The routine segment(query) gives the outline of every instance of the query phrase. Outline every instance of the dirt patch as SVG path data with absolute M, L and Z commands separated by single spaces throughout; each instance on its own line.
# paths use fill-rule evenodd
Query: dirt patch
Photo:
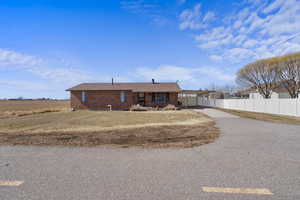
M 224 109 L 219 109 L 219 110 L 232 114 L 242 117 L 248 118 L 265 121 L 276 123 L 282 123 L 289 124 L 300 125 L 300 117 L 294 117 L 282 115 L 269 114 L 253 112 L 236 110 Z
M 75 146 L 88 146 L 113 145 L 123 147 L 139 146 L 146 147 L 192 147 L 213 142 L 219 135 L 219 130 L 215 127 L 215 123 L 211 121 L 199 124 L 189 125 L 152 126 L 148 126 L 136 128 L 128 128 L 108 130 L 81 133 L 83 132 L 75 132 L 62 133 L 58 132 L 40 133 L 0 133 L 0 144 L 11 145 L 52 145 Z

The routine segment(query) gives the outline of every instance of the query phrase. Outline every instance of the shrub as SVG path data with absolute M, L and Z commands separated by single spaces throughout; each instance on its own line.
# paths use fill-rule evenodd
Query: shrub
M 149 111 L 153 109 L 150 107 L 145 107 L 138 104 L 136 105 L 131 106 L 130 111 Z
M 173 110 L 177 110 L 177 107 L 173 105 L 169 104 L 163 108 L 164 111 Z

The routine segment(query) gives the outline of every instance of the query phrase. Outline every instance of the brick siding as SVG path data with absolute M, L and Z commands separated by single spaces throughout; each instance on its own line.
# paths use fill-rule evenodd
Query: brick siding
M 71 91 L 71 107 L 75 109 L 79 109 L 102 110 L 108 110 L 107 104 L 108 105 L 112 105 L 112 109 L 115 110 L 128 110 L 132 105 L 137 104 L 137 93 L 133 93 L 130 91 L 126 91 L 128 95 L 127 97 L 127 101 L 125 102 L 121 102 L 120 95 L 121 91 L 85 91 L 86 101 L 87 102 L 82 102 L 81 99 L 82 92 L 80 91 Z M 145 93 L 145 105 L 148 106 L 157 107 L 155 106 L 163 107 L 169 104 L 176 105 L 178 104 L 178 93 L 169 93 L 169 102 L 152 102 L 152 93 Z
M 77 109 L 81 109 L 102 110 L 108 110 L 107 104 L 108 105 L 112 105 L 112 109 L 115 110 L 124 110 L 129 109 L 132 104 L 133 106 L 133 101 L 132 92 L 128 91 L 126 92 L 128 93 L 127 102 L 121 102 L 120 95 L 121 91 L 85 91 L 86 98 L 86 102 L 82 102 L 81 99 L 82 92 L 80 91 L 72 91 L 71 94 L 71 107 Z

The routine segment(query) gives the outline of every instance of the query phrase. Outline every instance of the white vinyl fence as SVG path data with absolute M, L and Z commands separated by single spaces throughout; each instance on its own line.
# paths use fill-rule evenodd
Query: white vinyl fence
M 279 114 L 283 115 L 296 116 L 300 117 L 300 99 L 245 99 L 209 99 L 198 97 L 198 102 L 197 100 L 198 105 L 214 107 L 229 109 L 248 111 L 265 113 L 274 114 Z

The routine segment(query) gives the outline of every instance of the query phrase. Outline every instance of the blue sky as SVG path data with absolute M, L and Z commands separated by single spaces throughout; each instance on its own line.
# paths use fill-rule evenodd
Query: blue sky
M 45 97 L 60 98 L 67 98 L 68 94 L 65 89 L 78 83 L 85 82 L 105 82 L 110 81 L 112 77 L 118 82 L 131 81 L 150 81 L 152 77 L 159 81 L 179 81 L 181 87 L 185 89 L 207 88 L 213 85 L 225 85 L 234 84 L 235 72 L 246 63 L 262 58 L 286 54 L 292 52 L 300 51 L 300 0 L 175 0 L 109 0 L 103 1 L 89 0 L 85 1 L 75 0 L 0 0 L 0 98 L 10 98 L 22 96 L 29 98 Z

